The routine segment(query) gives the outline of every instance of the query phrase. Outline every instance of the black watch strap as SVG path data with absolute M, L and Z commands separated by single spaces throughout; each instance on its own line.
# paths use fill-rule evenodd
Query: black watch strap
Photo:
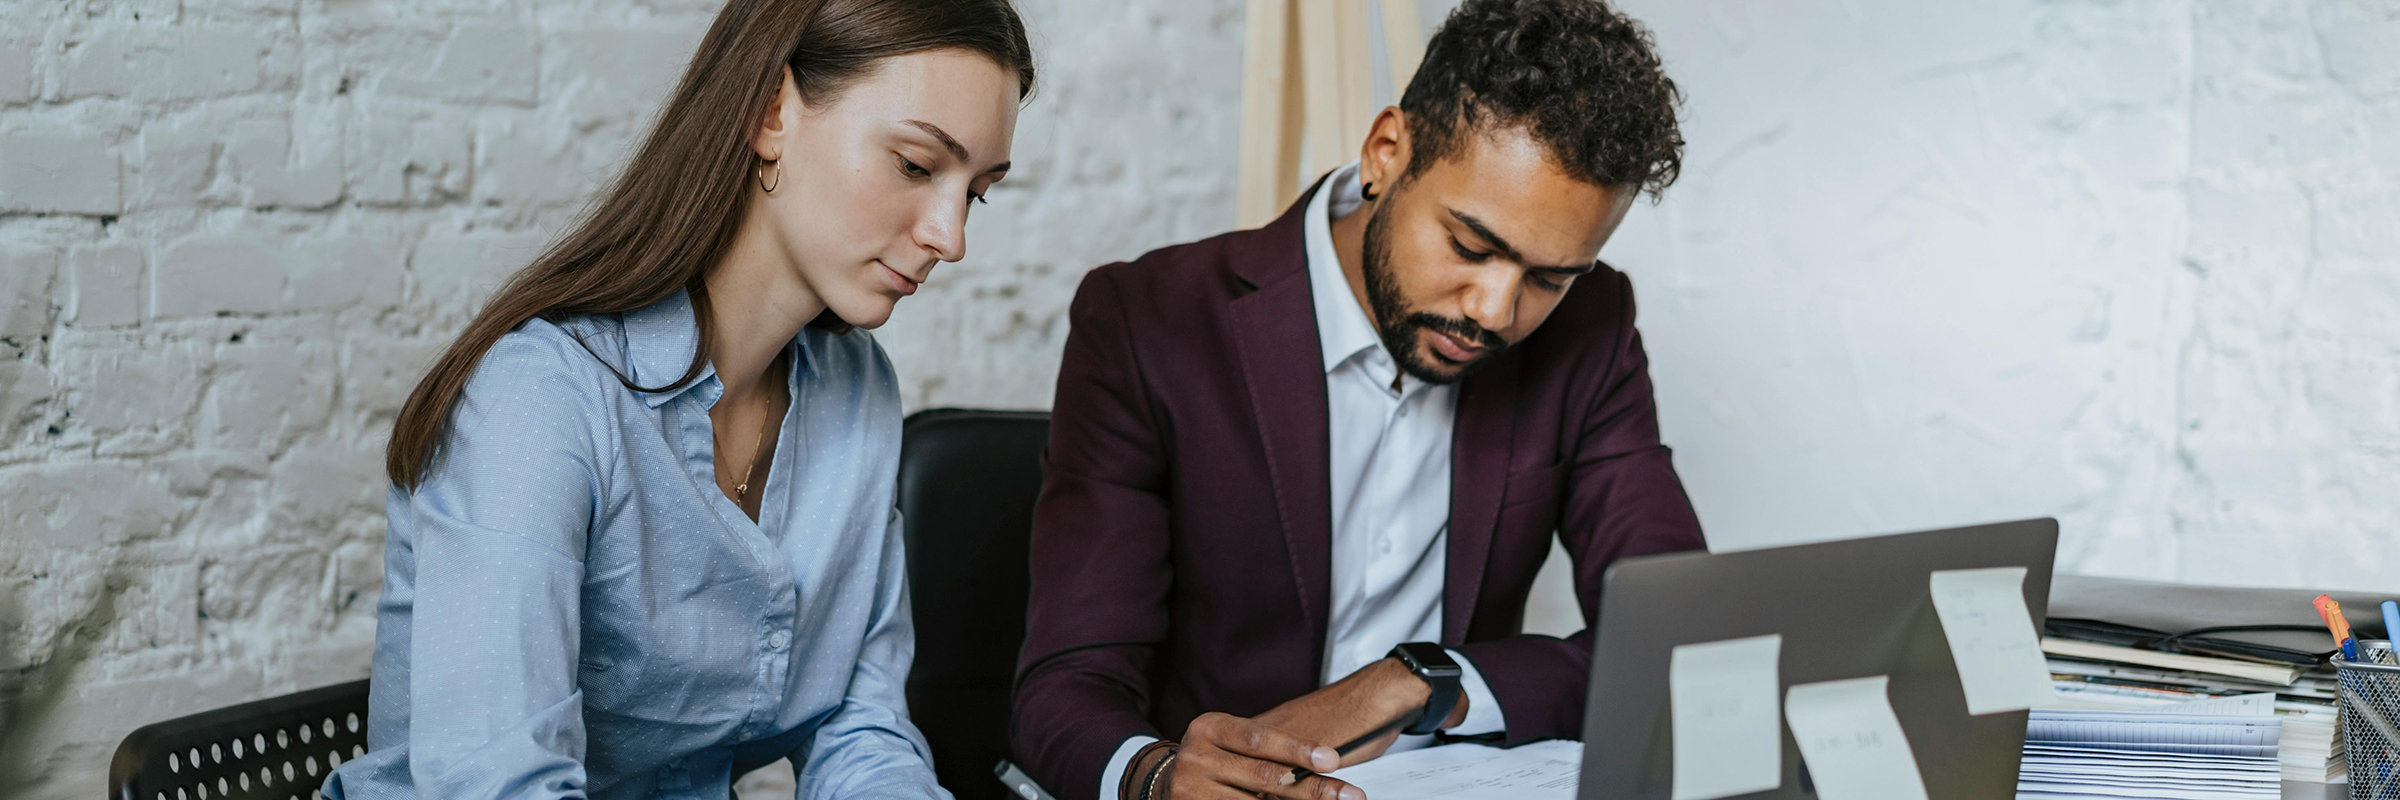
M 1390 656 L 1398 659 L 1431 688 L 1431 694 L 1418 719 L 1403 730 L 1406 735 L 1422 735 L 1436 732 L 1450 716 L 1461 696 L 1463 670 L 1444 648 L 1435 643 L 1413 642 L 1396 646 Z

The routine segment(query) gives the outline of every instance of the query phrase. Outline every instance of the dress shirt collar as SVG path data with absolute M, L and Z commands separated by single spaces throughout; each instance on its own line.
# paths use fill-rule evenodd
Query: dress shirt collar
M 689 369 L 699 336 L 693 302 L 686 291 L 678 289 L 659 301 L 622 315 L 626 351 L 630 364 L 630 375 L 638 386 L 659 387 L 674 383 Z M 689 383 L 669 391 L 638 393 L 649 407 L 655 408 L 695 388 L 706 386 L 703 404 L 712 405 L 722 390 L 713 363 L 703 363 L 701 373 Z M 808 340 L 813 335 L 831 335 L 814 328 L 804 328 L 790 346 L 795 350 L 791 377 L 794 381 L 816 369 Z
M 1396 361 L 1383 351 L 1380 336 L 1345 277 L 1330 232 L 1331 220 L 1359 211 L 1365 199 L 1358 178 L 1358 162 L 1353 161 L 1333 171 L 1310 200 L 1304 221 L 1304 246 L 1324 368 L 1328 375 L 1352 359 L 1381 385 L 1391 388 L 1395 395 L 1405 396 L 1429 385 L 1398 370 Z
M 1324 368 L 1328 373 L 1346 361 L 1381 345 L 1374 325 L 1363 310 L 1343 272 L 1330 232 L 1331 218 L 1356 211 L 1364 200 L 1357 179 L 1358 164 L 1354 161 L 1334 171 L 1310 200 L 1304 221 L 1304 244 Z

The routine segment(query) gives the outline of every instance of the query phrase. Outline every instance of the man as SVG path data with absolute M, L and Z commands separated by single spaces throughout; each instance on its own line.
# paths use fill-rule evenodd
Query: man
M 1628 280 L 1596 258 L 1638 194 L 1663 190 L 1680 168 L 1675 92 L 1640 26 L 1593 0 L 1467 0 L 1437 32 L 1400 105 L 1379 114 L 1355 164 L 1334 171 L 1270 226 L 1161 250 L 1089 273 L 1073 302 L 1033 540 L 1029 632 L 1020 662 L 1011 747 L 1038 780 L 1071 800 L 1273 797 L 1357 800 L 1360 790 L 1314 773 L 1426 742 L 1431 731 L 1509 741 L 1579 735 L 1591 647 L 1588 631 L 1564 640 L 1520 633 L 1527 594 L 1555 531 L 1574 561 L 1577 592 L 1590 622 L 1605 567 L 1622 556 L 1702 547 L 1697 522 L 1661 442 Z M 1356 738 L 1367 744 L 1342 758 L 1333 749 Z

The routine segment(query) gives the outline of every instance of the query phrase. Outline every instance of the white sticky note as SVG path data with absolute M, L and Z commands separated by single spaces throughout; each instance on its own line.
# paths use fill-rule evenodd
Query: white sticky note
M 1672 800 L 1705 800 L 1777 788 L 1781 784 L 1779 690 L 1780 634 L 1677 646 L 1672 649 L 1669 679 L 1673 762 Z
M 1969 713 L 1975 715 L 2024 710 L 2049 702 L 2055 697 L 2047 665 L 2022 589 L 2027 570 L 2022 566 L 1981 569 L 1935 571 L 1930 576 L 1930 594 L 1956 665 Z
M 1927 796 L 1913 752 L 1887 699 L 1888 675 L 1791 686 L 1785 697 L 1785 715 L 1820 800 L 1926 800 Z

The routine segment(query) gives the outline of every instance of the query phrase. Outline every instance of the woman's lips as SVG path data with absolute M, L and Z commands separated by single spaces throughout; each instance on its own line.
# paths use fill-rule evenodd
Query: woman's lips
M 913 295 L 919 286 L 918 282 L 878 261 L 878 265 L 884 272 L 888 284 L 902 296 Z

